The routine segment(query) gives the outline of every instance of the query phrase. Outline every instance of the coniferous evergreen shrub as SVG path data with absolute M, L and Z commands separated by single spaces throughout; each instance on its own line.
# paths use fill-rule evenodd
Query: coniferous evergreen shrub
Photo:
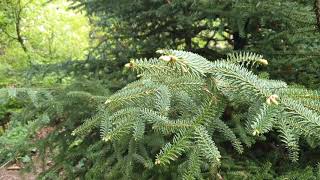
M 274 150 L 275 157 L 286 155 L 288 159 L 282 157 L 288 164 L 299 161 L 300 143 L 310 149 L 319 145 L 319 92 L 288 85 L 284 82 L 262 78 L 252 72 L 256 67 L 268 65 L 268 61 L 256 54 L 245 52 L 229 54 L 226 59 L 220 59 L 212 62 L 194 53 L 172 50 L 159 50 L 160 58 L 131 60 L 124 68 L 135 71 L 138 75 L 138 79 L 110 96 L 108 87 L 99 84 L 99 81 L 83 81 L 62 89 L 9 88 L 1 90 L 2 97 L 9 96 L 25 100 L 26 106 L 21 112 L 14 114 L 14 118 L 28 125 L 23 127 L 28 133 L 12 148 L 1 150 L 2 162 L 27 154 L 36 148 L 43 158 L 50 152 L 54 165 L 41 174 L 40 178 L 46 179 L 62 177 L 71 178 L 83 177 L 87 179 L 148 179 L 152 178 L 159 179 L 177 178 L 190 179 L 233 177 L 242 171 L 237 167 L 243 162 L 246 166 L 246 177 L 263 177 L 258 171 L 264 170 L 266 177 L 276 177 L 280 175 L 287 177 L 303 171 L 303 166 L 294 171 L 274 172 L 270 165 L 271 158 L 267 158 L 265 164 L 261 168 L 250 159 L 249 153 L 255 154 L 256 142 L 262 143 L 268 133 L 274 133 L 284 146 Z M 53 131 L 47 136 L 32 143 L 38 130 L 47 127 L 55 127 Z M 7 131 L 0 141 L 4 147 L 9 147 L 6 138 L 15 131 Z M 306 176 L 317 177 L 310 168 L 305 170 Z M 237 108 L 229 118 L 227 112 L 230 107 Z M 234 158 L 242 155 L 244 159 Z
M 255 54 L 249 53 L 231 54 L 227 59 L 210 62 L 198 55 L 189 52 L 170 50 L 157 51 L 163 55 L 158 58 L 133 60 L 125 66 L 138 72 L 139 79 L 110 96 L 100 108 L 99 112 L 71 133 L 78 137 L 80 142 L 95 133 L 100 126 L 101 141 L 91 144 L 90 154 L 97 151 L 96 157 L 87 157 L 86 160 L 101 159 L 97 161 L 91 161 L 92 167 L 86 174 L 87 178 L 103 177 L 108 179 L 131 178 L 135 179 L 140 178 L 146 179 L 153 178 L 182 178 L 187 179 L 209 177 L 219 177 L 218 169 L 221 164 L 222 155 L 220 151 L 224 148 L 218 144 L 225 140 L 230 143 L 239 154 L 243 153 L 245 146 L 250 147 L 255 140 L 254 136 L 261 136 L 270 131 L 275 131 L 285 145 L 290 160 L 296 162 L 299 157 L 299 139 L 306 140 L 312 146 L 318 145 L 319 111 L 319 104 L 317 92 L 291 87 L 281 81 L 262 79 L 250 72 L 247 68 L 253 68 L 259 65 L 267 65 L 268 61 Z M 239 122 L 232 118 L 230 127 L 222 118 L 225 107 L 231 103 L 245 108 L 247 116 Z
M 79 0 L 89 13 L 99 17 L 97 24 L 107 33 L 102 37 L 96 37 L 101 41 L 86 61 L 69 61 L 62 63 L 46 65 L 35 65 L 30 75 L 58 73 L 75 78 L 77 83 L 66 88 L 15 88 L 3 89 L 0 94 L 17 98 L 25 104 L 25 108 L 20 112 L 14 113 L 12 122 L 20 122 L 11 127 L 19 127 L 14 131 L 8 130 L 0 140 L 0 145 L 6 147 L 0 150 L 0 163 L 29 154 L 35 147 L 44 158 L 48 151 L 54 163 L 52 167 L 40 175 L 42 179 L 55 179 L 63 177 L 67 179 L 174 179 L 178 178 L 191 179 L 213 178 L 220 179 L 272 179 L 281 178 L 316 179 L 320 178 L 318 165 L 319 92 L 315 90 L 307 90 L 298 86 L 292 86 L 280 81 L 268 80 L 264 73 L 253 75 L 266 66 L 271 77 L 305 85 L 317 89 L 319 84 L 318 41 L 313 2 L 301 0 L 297 1 L 223 1 L 141 1 Z M 125 69 L 138 73 L 137 80 L 110 96 L 109 90 L 114 91 L 125 85 L 131 77 L 127 78 L 122 68 L 130 57 L 138 58 L 143 57 L 151 58 L 134 60 L 127 64 Z M 34 143 L 35 133 L 45 127 L 52 127 L 56 129 L 46 137 Z M 152 58 L 157 48 L 185 49 L 203 56 L 181 51 L 167 50 L 159 51 L 161 58 Z M 259 55 L 240 51 L 229 54 L 233 50 L 248 50 L 265 55 L 268 62 Z M 23 133 L 16 144 L 15 133 Z M 79 77 L 90 79 L 85 81 Z

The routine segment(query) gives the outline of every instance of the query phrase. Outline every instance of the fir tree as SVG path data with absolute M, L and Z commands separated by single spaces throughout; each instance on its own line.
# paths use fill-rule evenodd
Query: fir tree
M 299 139 L 311 139 L 318 145 L 318 129 L 320 125 L 316 92 L 292 87 L 281 81 L 262 79 L 246 69 L 255 65 L 266 65 L 268 61 L 257 55 L 244 53 L 230 55 L 228 59 L 211 62 L 200 56 L 189 52 L 170 50 L 160 50 L 161 56 L 157 59 L 143 59 L 130 61 L 125 67 L 135 70 L 140 78 L 109 97 L 104 104 L 101 112 L 75 130 L 73 134 L 83 138 L 89 131 L 94 132 L 96 127 L 100 124 L 100 134 L 102 141 L 113 147 L 114 153 L 118 154 L 113 166 L 117 170 L 106 172 L 107 177 L 120 178 L 137 178 L 138 174 L 143 173 L 145 178 L 160 178 L 162 173 L 154 173 L 164 168 L 170 168 L 169 174 L 177 171 L 177 177 L 188 179 L 219 176 L 217 169 L 221 164 L 220 146 L 215 143 L 215 139 L 225 139 L 231 143 L 236 151 L 241 154 L 243 150 L 243 143 L 238 134 L 221 119 L 223 111 L 226 105 L 231 102 L 248 108 L 248 117 L 244 122 L 240 122 L 248 133 L 246 138 L 250 139 L 250 136 L 259 136 L 273 130 L 277 132 L 282 141 L 286 146 L 291 161 L 297 161 L 299 156 Z M 124 176 L 114 173 L 125 172 Z M 143 167 L 142 172 L 136 173 Z M 310 101 L 315 100 L 315 105 Z

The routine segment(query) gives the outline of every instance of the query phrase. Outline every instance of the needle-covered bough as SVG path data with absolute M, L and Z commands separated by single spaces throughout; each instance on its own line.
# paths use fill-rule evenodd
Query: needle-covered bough
M 267 65 L 268 61 L 253 53 L 237 53 L 229 55 L 225 60 L 219 60 L 212 62 L 194 53 L 174 50 L 159 50 L 160 58 L 133 60 L 124 66 L 137 72 L 139 79 L 131 83 L 108 98 L 102 108 L 101 112 L 74 131 L 74 135 L 85 135 L 100 124 L 102 140 L 111 145 L 117 155 L 109 172 L 114 177 L 123 176 L 114 172 L 125 172 L 124 176 L 132 176 L 143 169 L 143 178 L 149 179 L 156 176 L 155 172 L 176 171 L 179 177 L 186 179 L 198 178 L 215 175 L 221 162 L 221 154 L 219 150 L 221 139 L 229 141 L 237 152 L 242 153 L 245 145 L 244 137 L 250 138 L 263 135 L 273 130 L 278 133 L 280 138 L 287 148 L 291 161 L 297 161 L 299 153 L 299 138 L 306 139 L 314 145 L 318 145 L 320 137 L 320 104 L 318 92 L 291 87 L 284 82 L 260 78 L 249 70 L 260 65 Z M 242 128 L 246 131 L 245 135 L 235 132 L 233 128 L 227 125 L 226 121 L 222 116 L 226 107 L 230 103 L 247 107 L 247 117 L 241 122 Z

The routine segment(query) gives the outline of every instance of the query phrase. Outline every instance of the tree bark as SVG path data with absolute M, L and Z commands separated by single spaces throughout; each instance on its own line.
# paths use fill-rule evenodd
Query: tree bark
M 246 38 L 242 38 L 239 33 L 240 32 L 234 32 L 233 35 L 233 40 L 234 50 L 240 50 L 244 48 L 247 42 Z
M 18 8 L 15 14 L 16 18 L 15 26 L 17 38 L 17 40 L 26 54 L 28 52 L 28 50 L 25 44 L 24 43 L 23 36 L 22 38 L 21 31 L 21 14 L 24 8 L 29 4 L 32 0 L 31 0 L 23 6 L 21 5 L 21 1 L 19 0 L 17 5 L 18 7 Z
M 192 49 L 192 41 L 191 37 L 185 37 L 186 49 L 187 51 L 191 51 Z
M 25 53 L 26 52 L 27 54 L 28 50 L 26 46 L 25 47 L 24 41 L 21 34 L 20 27 L 20 18 L 19 16 L 15 25 L 17 37 L 17 39 L 21 46 Z

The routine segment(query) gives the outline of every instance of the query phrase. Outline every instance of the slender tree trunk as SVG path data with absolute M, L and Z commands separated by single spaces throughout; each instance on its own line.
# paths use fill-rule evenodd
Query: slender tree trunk
M 246 38 L 241 37 L 239 33 L 240 32 L 234 32 L 233 35 L 233 40 L 234 50 L 239 50 L 243 49 L 247 42 Z
M 15 23 L 15 27 L 17 38 L 17 40 L 24 51 L 26 54 L 28 51 L 28 50 L 25 44 L 24 45 L 24 41 L 21 33 L 21 14 L 26 4 L 23 7 L 21 4 L 21 0 L 19 0 L 17 3 L 17 9 L 15 13 L 15 19 L 16 19 Z M 31 2 L 30 0 L 29 2 Z
M 186 50 L 191 51 L 192 49 L 192 42 L 191 37 L 185 37 L 186 49 Z
M 20 27 L 20 18 L 19 16 L 15 25 L 16 32 L 17 36 L 17 39 L 21 46 L 25 53 L 26 52 L 27 54 L 28 50 L 26 46 L 25 47 L 24 41 L 21 34 Z

